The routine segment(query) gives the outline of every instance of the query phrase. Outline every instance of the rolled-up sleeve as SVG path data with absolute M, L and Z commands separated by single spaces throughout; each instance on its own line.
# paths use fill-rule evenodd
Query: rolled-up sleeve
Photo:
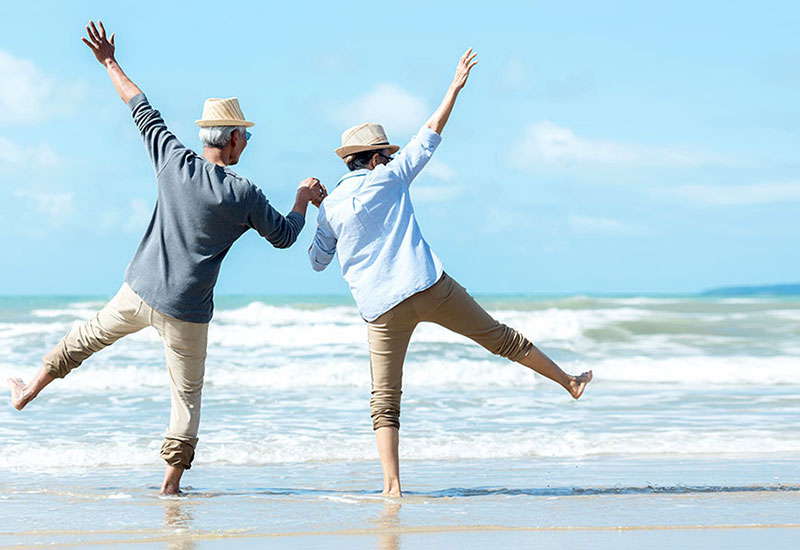
M 318 226 L 311 246 L 309 249 L 309 257 L 312 267 L 316 271 L 322 271 L 331 263 L 336 251 L 337 239 L 326 217 L 323 203 L 320 208 L 318 219 Z
M 177 152 L 186 148 L 167 127 L 159 112 L 152 107 L 144 94 L 138 94 L 129 100 L 128 106 L 131 110 L 134 121 L 141 134 L 156 175 L 160 173 L 171 157 Z
M 253 186 L 246 210 L 246 225 L 254 229 L 276 248 L 288 248 L 294 244 L 305 224 L 305 219 L 300 213 L 293 211 L 284 216 L 271 206 L 261 190 Z
M 407 184 L 410 184 L 428 162 L 436 149 L 441 142 L 441 135 L 432 130 L 426 126 L 423 126 L 404 148 L 397 154 L 393 160 L 386 165 L 386 169 L 392 173 Z

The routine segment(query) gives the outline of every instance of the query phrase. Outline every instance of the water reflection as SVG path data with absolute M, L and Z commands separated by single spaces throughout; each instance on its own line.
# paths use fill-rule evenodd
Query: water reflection
M 380 528 L 381 532 L 378 538 L 378 544 L 377 548 L 380 550 L 399 550 L 400 546 L 400 536 L 397 529 L 400 525 L 398 514 L 402 506 L 401 502 L 389 501 L 384 502 L 384 509 L 382 513 L 372 521 Z
M 163 499 L 164 513 L 164 525 L 166 530 L 172 532 L 171 539 L 167 544 L 166 548 L 169 550 L 196 550 L 197 546 L 195 540 L 191 537 L 191 533 L 194 521 L 194 506 L 196 505 L 187 499 L 177 498 L 175 499 Z

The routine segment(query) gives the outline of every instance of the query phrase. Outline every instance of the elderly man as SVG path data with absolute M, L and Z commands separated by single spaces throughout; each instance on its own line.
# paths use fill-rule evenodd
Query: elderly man
M 304 225 L 309 201 L 318 206 L 326 191 L 314 177 L 301 181 L 292 211 L 285 217 L 273 208 L 257 186 L 228 168 L 238 162 L 250 136 L 246 129 L 254 124 L 246 120 L 236 99 L 209 99 L 204 106 L 199 135 L 204 145 L 202 157 L 184 146 L 167 128 L 158 111 L 154 110 L 139 88 L 125 74 L 115 59 L 114 34 L 107 38 L 102 22 L 85 27 L 89 37 L 82 39 L 105 68 L 122 100 L 127 104 L 144 141 L 158 184 L 157 204 L 150 223 L 125 275 L 123 286 L 112 300 L 91 320 L 72 331 L 43 358 L 43 366 L 28 386 L 19 379 L 10 380 L 13 406 L 21 411 L 52 380 L 63 377 L 93 354 L 123 337 L 152 325 L 163 339 L 171 384 L 171 416 L 160 454 L 167 464 L 162 493 L 179 493 L 182 473 L 191 466 L 197 441 L 209 322 L 213 312 L 213 291 L 222 261 L 233 243 L 251 227 L 277 248 L 291 247 Z
M 441 133 L 476 61 L 471 48 L 460 58 L 454 79 L 439 107 L 408 145 L 393 158 L 399 147 L 389 143 L 382 126 L 368 122 L 343 132 L 342 146 L 335 151 L 350 168 L 320 207 L 317 232 L 309 253 L 313 268 L 318 271 L 325 269 L 337 251 L 343 275 L 349 285 L 362 317 L 367 321 L 372 381 L 371 415 L 384 477 L 384 495 L 401 496 L 398 451 L 403 362 L 411 336 L 418 322 L 433 322 L 472 339 L 493 353 L 509 358 L 560 384 L 577 400 L 592 377 L 591 371 L 575 376 L 568 375 L 520 333 L 496 321 L 454 280 L 443 271 L 442 264 L 423 237 L 415 217 L 409 193 L 409 185 L 429 160 L 441 140 Z

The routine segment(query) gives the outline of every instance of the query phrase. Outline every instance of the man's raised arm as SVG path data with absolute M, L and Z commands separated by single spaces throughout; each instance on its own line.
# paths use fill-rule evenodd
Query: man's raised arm
M 127 104 L 132 98 L 142 92 L 125 74 L 117 62 L 114 55 L 115 51 L 114 36 L 113 32 L 108 39 L 102 21 L 98 20 L 97 27 L 92 20 L 86 28 L 88 38 L 82 38 L 82 41 L 91 49 L 98 61 L 106 68 L 114 86 L 122 100 Z

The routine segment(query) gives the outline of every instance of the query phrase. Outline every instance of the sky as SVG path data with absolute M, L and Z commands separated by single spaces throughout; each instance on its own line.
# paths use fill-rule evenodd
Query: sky
M 800 282 L 800 3 L 710 1 L 494 2 L 239 2 L 71 2 L 35 1 L 5 5 L 0 33 L 0 294 L 113 294 L 148 223 L 156 197 L 156 181 L 134 124 L 104 70 L 80 39 L 89 19 L 102 19 L 108 31 L 116 33 L 117 60 L 187 147 L 201 149 L 195 124 L 205 98 L 237 96 L 254 134 L 236 170 L 257 184 L 281 213 L 290 211 L 298 181 L 313 175 L 331 188 L 346 169 L 334 152 L 344 128 L 366 121 L 382 122 L 392 143 L 405 144 L 439 104 L 464 49 L 474 47 L 480 60 L 459 98 L 435 156 L 410 190 L 422 231 L 451 275 L 476 294 L 690 293 L 717 286 Z M 347 294 L 336 261 L 325 273 L 312 272 L 306 254 L 315 228 L 316 210 L 311 207 L 303 233 L 290 250 L 276 250 L 251 230 L 235 244 L 222 266 L 217 294 Z

